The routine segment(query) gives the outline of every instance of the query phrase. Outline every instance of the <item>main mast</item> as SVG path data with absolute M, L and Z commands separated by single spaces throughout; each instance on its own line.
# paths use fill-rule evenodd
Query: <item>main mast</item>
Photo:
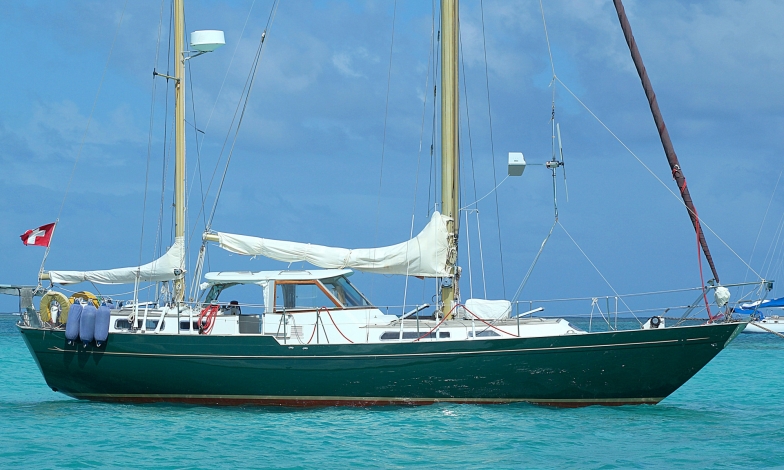
M 441 34 L 442 76 L 441 90 L 442 182 L 442 213 L 452 219 L 447 223 L 448 239 L 448 248 L 447 269 L 452 272 L 453 278 L 444 280 L 441 293 L 444 315 L 450 313 L 459 293 L 458 286 L 457 249 L 459 225 L 459 143 L 458 134 L 459 100 L 458 92 L 459 12 L 458 0 L 441 0 Z
M 175 183 L 174 187 L 175 197 L 175 240 L 184 240 L 185 230 L 185 91 L 184 40 L 185 36 L 184 29 L 184 9 L 183 0 L 174 0 L 174 12 L 175 86 Z M 180 275 L 174 282 L 174 301 L 179 303 L 184 299 L 185 285 L 184 276 Z M 184 268 L 184 258 L 181 267 L 181 272 Z

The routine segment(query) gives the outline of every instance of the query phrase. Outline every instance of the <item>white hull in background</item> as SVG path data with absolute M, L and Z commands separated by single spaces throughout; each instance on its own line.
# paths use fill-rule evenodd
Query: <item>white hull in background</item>
M 784 333 L 784 318 L 777 315 L 773 316 L 767 317 L 759 321 L 751 321 L 743 331 L 745 333 L 768 333 L 773 332 L 780 333 Z

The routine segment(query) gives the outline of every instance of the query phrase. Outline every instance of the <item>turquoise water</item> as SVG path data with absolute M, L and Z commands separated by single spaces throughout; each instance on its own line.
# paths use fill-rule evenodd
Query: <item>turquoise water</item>
M 258 408 L 232 408 L 161 405 L 114 405 L 76 401 L 48 389 L 14 325 L 17 317 L 0 316 L 0 468 L 82 468 L 105 467 L 136 468 L 401 468 L 406 467 L 475 468 L 769 468 L 784 467 L 784 339 L 769 335 L 742 335 L 687 384 L 659 405 L 562 409 L 525 405 L 436 405 L 419 407 L 339 408 L 301 410 Z

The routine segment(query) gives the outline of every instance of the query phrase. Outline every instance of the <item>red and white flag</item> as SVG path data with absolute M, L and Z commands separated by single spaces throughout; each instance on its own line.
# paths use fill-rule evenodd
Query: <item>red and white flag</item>
M 31 245 L 48 247 L 55 227 L 55 223 L 50 223 L 27 231 L 23 234 L 20 237 L 24 245 Z

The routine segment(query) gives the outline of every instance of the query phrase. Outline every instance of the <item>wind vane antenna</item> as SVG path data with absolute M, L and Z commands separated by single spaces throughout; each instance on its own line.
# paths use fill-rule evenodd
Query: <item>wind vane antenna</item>
M 614 5 L 628 46 L 648 101 L 673 177 L 680 191 L 683 201 L 695 230 L 700 245 L 716 282 L 719 283 L 719 277 L 700 224 L 699 218 L 688 189 L 687 184 L 661 113 L 654 91 L 635 41 L 626 13 L 621 0 L 613 0 Z
M 559 123 L 556 123 L 557 134 L 559 150 L 560 154 L 560 162 L 563 169 L 563 175 L 565 191 L 566 198 L 567 204 L 569 200 L 567 180 L 564 160 L 564 156 L 562 143 Z

